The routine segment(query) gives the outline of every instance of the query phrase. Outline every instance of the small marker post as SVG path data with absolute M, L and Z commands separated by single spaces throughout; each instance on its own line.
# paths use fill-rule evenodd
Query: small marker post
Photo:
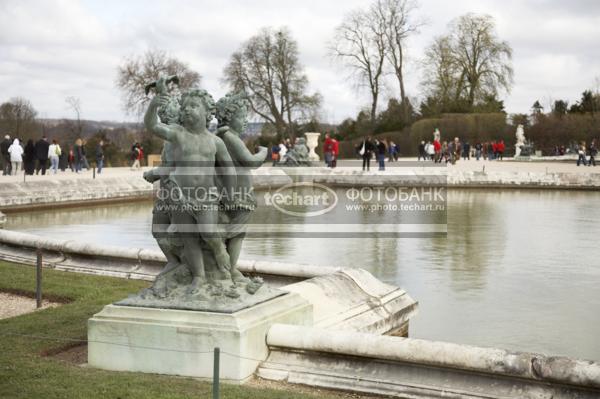
M 38 247 L 36 251 L 37 256 L 36 269 L 36 304 L 37 308 L 42 308 L 42 265 L 43 261 L 42 254 L 42 250 Z
M 213 377 L 213 399 L 219 399 L 220 394 L 219 389 L 220 388 L 219 381 L 220 358 L 220 348 L 216 347 L 215 349 L 214 347 L 214 354 Z

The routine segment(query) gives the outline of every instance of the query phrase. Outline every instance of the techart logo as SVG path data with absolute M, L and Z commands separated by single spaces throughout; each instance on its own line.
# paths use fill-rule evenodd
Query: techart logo
M 293 216 L 308 217 L 320 216 L 334 209 L 338 201 L 337 194 L 330 188 L 321 184 L 310 182 L 299 182 L 286 185 L 280 188 L 273 193 L 266 193 L 264 196 L 266 206 L 272 206 L 282 213 Z

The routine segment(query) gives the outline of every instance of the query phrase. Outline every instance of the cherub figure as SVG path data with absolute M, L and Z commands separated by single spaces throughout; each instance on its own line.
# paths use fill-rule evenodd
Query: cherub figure
M 214 114 L 215 105 L 211 95 L 203 89 L 192 89 L 182 95 L 180 117 L 181 124 L 168 124 L 160 121 L 157 112 L 160 107 L 165 107 L 170 101 L 169 97 L 163 93 L 155 96 L 150 103 L 144 119 L 145 125 L 149 131 L 171 143 L 178 157 L 175 161 L 175 168 L 164 182 L 171 202 L 177 205 L 171 212 L 171 222 L 177 230 L 177 237 L 183 242 L 183 254 L 193 277 L 189 292 L 196 293 L 202 284 L 208 282 L 202 252 L 201 239 L 205 242 L 212 252 L 219 270 L 228 277 L 231 263 L 223 238 L 224 234 L 218 223 L 219 205 L 222 201 L 221 193 L 226 192 L 237 186 L 237 179 L 232 160 L 222 139 L 208 131 L 207 126 Z M 161 77 L 157 83 L 157 87 L 165 84 L 165 78 Z M 217 186 L 217 175 L 222 186 L 221 192 Z M 227 195 L 225 201 L 232 197 Z
M 229 218 L 227 248 L 231 260 L 232 270 L 232 278 L 236 281 L 244 280 L 244 278 L 235 267 L 240 254 L 243 240 L 245 236 L 246 227 L 252 212 L 256 207 L 256 201 L 253 190 L 251 170 L 260 167 L 267 157 L 267 147 L 260 147 L 256 155 L 250 152 L 240 137 L 247 125 L 247 100 L 244 93 L 229 93 L 218 101 L 216 105 L 216 114 L 218 121 L 218 128 L 217 135 L 222 138 L 230 154 L 235 166 L 237 178 L 236 195 L 230 207 L 226 212 Z

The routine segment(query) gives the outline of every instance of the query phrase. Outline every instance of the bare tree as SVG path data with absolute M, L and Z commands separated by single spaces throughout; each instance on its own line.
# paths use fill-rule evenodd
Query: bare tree
M 186 89 L 200 84 L 201 77 L 197 72 L 190 70 L 187 64 L 175 58 L 168 56 L 166 52 L 161 50 L 150 50 L 141 56 L 128 58 L 118 67 L 118 71 L 116 85 L 122 93 L 123 97 L 123 105 L 126 112 L 132 115 L 140 116 L 145 110 L 149 98 L 145 92 L 145 86 L 150 83 L 156 81 L 160 75 L 177 75 L 179 78 L 179 88 Z
M 0 105 L 0 121 L 5 130 L 6 130 L 16 137 L 25 138 L 26 134 L 28 137 L 33 136 L 35 128 L 35 120 L 37 116 L 37 112 L 29 100 L 21 97 L 15 97 Z
M 317 92 L 311 95 L 307 94 L 308 79 L 298 58 L 298 46 L 288 30 L 283 28 L 276 31 L 270 28 L 264 28 L 256 35 L 243 44 L 239 50 L 232 54 L 230 61 L 224 71 L 224 82 L 228 84 L 232 90 L 246 92 L 253 112 L 275 127 L 278 133 L 286 132 L 292 134 L 297 122 L 308 119 L 321 104 L 321 96 Z
M 447 35 L 435 38 L 433 42 L 426 51 L 423 65 L 424 75 L 423 85 L 430 100 L 435 100 L 445 111 L 472 111 L 475 104 L 487 101 L 491 98 L 495 98 L 500 90 L 509 91 L 512 85 L 513 71 L 511 62 L 512 54 L 512 49 L 506 41 L 502 41 L 496 36 L 494 22 L 491 16 L 467 14 L 458 18 L 451 23 L 451 32 Z
M 351 76 L 360 87 L 367 86 L 371 97 L 370 118 L 373 125 L 376 120 L 378 101 L 383 84 L 384 72 L 384 66 L 387 50 L 387 42 L 385 34 L 386 28 L 385 23 L 381 18 L 377 18 L 368 10 L 358 9 L 346 15 L 342 23 L 336 29 L 333 41 L 330 47 L 330 54 L 352 72 Z
M 409 103 L 405 89 L 404 78 L 405 52 L 405 40 L 412 34 L 416 33 L 423 22 L 415 21 L 412 15 L 418 7 L 418 3 L 414 0 L 377 0 L 372 6 L 370 11 L 374 18 L 380 19 L 384 28 L 384 35 L 386 42 L 386 58 L 392 69 L 398 81 L 400 92 L 400 101 L 405 118 L 408 118 L 409 108 Z
M 75 113 L 76 119 L 76 128 L 74 129 L 76 134 L 76 138 L 82 137 L 83 125 L 81 119 L 81 101 L 79 97 L 70 96 L 65 98 L 65 101 L 70 109 Z
M 435 38 L 432 44 L 426 49 L 424 59 L 422 63 L 424 78 L 422 84 L 427 94 L 432 97 L 436 98 L 439 102 L 449 104 L 458 102 L 463 94 L 464 79 L 461 67 L 453 51 L 451 41 L 449 36 L 440 36 Z
M 513 71 L 511 62 L 512 56 L 512 50 L 508 42 L 500 40 L 496 35 L 494 19 L 488 15 L 466 14 L 453 21 L 451 38 L 456 58 L 462 69 L 466 86 L 468 103 L 472 107 L 477 100 L 488 94 L 496 95 L 499 89 L 510 91 L 513 79 Z

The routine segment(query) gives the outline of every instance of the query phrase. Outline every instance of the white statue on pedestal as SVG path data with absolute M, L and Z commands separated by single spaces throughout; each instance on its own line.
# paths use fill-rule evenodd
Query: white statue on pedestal
M 526 139 L 525 138 L 523 125 L 519 124 L 517 127 L 516 134 L 516 139 L 517 141 L 515 145 L 515 157 L 519 157 L 521 153 L 522 148 L 525 144 Z
M 438 128 L 436 128 L 433 135 L 434 141 L 436 141 L 434 140 L 440 141 L 441 137 L 441 134 Z
M 305 133 L 306 139 L 306 144 L 309 150 L 309 152 L 308 157 L 310 161 L 319 161 L 320 159 L 318 155 L 316 154 L 315 150 L 318 145 L 318 141 L 319 139 L 320 133 L 316 132 L 307 132 L 309 133 Z

